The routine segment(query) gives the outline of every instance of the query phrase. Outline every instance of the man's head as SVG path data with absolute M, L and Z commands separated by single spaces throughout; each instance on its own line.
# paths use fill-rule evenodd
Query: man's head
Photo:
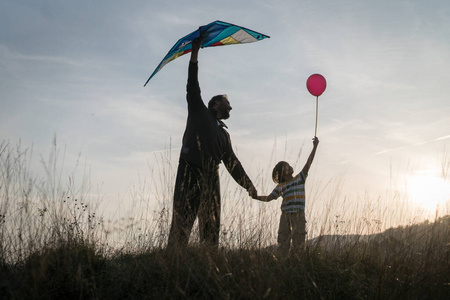
M 228 99 L 227 95 L 223 94 L 225 95 L 217 95 L 211 98 L 211 99 L 208 104 L 208 108 L 213 110 L 217 113 L 216 115 L 218 120 L 227 119 L 230 117 L 230 112 L 232 108 Z
M 293 168 L 288 163 L 284 161 L 279 161 L 276 165 L 273 170 L 272 174 L 272 178 L 274 182 L 278 184 L 284 182 L 288 178 L 292 177 L 293 172 Z

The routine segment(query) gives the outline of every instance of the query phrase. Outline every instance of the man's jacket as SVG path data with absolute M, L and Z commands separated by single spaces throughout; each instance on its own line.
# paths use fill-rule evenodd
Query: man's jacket
M 189 62 L 189 67 L 187 87 L 187 93 L 188 115 L 186 128 L 184 133 L 180 158 L 203 170 L 211 170 L 218 167 L 221 161 L 222 161 L 229 172 L 232 176 L 240 185 L 248 190 L 253 185 L 233 151 L 230 137 L 228 133 L 224 128 L 226 124 L 217 120 L 215 111 L 207 108 L 202 99 L 198 79 L 198 63 Z

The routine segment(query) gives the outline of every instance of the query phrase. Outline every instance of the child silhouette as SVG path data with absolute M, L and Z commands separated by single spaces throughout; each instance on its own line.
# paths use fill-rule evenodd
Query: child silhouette
M 282 212 L 279 225 L 278 236 L 278 244 L 280 249 L 284 252 L 289 251 L 291 242 L 293 249 L 298 250 L 304 245 L 306 236 L 305 201 L 305 183 L 309 170 L 314 158 L 319 141 L 317 137 L 313 137 L 313 148 L 303 169 L 294 177 L 294 170 L 287 162 L 283 161 L 278 162 L 274 168 L 272 174 L 272 178 L 277 185 L 269 195 L 252 197 L 257 200 L 266 202 L 274 200 L 281 196 L 283 198 L 281 206 Z

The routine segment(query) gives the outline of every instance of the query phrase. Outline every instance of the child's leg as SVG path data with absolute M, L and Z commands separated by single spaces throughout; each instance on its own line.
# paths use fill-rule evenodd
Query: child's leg
M 291 226 L 287 214 L 282 212 L 279 225 L 278 236 L 278 243 L 279 249 L 283 252 L 288 252 L 290 247 L 291 231 Z
M 296 214 L 292 214 L 291 222 L 292 226 L 292 241 L 293 247 L 295 251 L 302 249 L 303 249 L 305 243 L 306 235 L 306 223 L 305 214 L 303 213 L 300 213 Z

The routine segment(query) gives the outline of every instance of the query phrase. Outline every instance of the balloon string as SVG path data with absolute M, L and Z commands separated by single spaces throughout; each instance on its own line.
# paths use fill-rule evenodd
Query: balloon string
M 316 115 L 315 130 L 315 135 L 314 135 L 316 138 L 317 131 L 317 127 L 318 111 L 318 96 L 316 96 Z

